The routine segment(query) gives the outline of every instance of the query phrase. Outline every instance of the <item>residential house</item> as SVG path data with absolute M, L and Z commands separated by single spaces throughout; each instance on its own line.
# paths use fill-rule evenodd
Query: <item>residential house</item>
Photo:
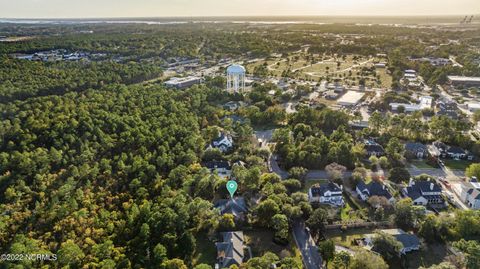
M 459 115 L 459 111 L 457 103 L 450 101 L 437 101 L 436 108 L 437 106 L 437 112 L 436 114 L 440 116 L 443 115 L 453 119 L 458 119 Z
M 311 187 L 308 192 L 309 201 L 312 203 L 316 202 L 318 203 L 329 204 L 335 206 L 343 206 L 344 203 L 342 194 L 343 188 L 337 184 L 330 181 L 331 182 L 321 184 L 317 184 Z
M 210 143 L 209 148 L 216 148 L 220 150 L 222 152 L 227 152 L 233 148 L 233 140 L 232 136 L 229 135 L 222 132 L 221 132 L 217 138 L 213 140 L 211 144 Z
M 231 176 L 232 168 L 229 162 L 225 161 L 209 161 L 204 164 L 204 166 L 208 168 L 212 173 L 217 172 L 218 175 L 223 178 L 226 178 Z
M 217 254 L 217 261 L 216 268 L 228 268 L 232 265 L 240 265 L 244 260 L 245 255 L 244 254 L 245 243 L 244 236 L 242 231 L 238 231 L 234 232 L 227 232 L 221 233 L 223 238 L 223 242 L 216 242 Z
M 480 209 L 480 184 L 477 179 L 478 178 L 473 177 L 469 182 L 462 182 L 461 187 L 461 193 L 460 197 L 463 202 L 469 207 L 472 209 Z
M 374 141 L 369 139 L 366 139 L 364 142 L 366 153 L 367 151 L 367 156 L 374 156 L 379 157 L 385 155 L 385 153 L 384 149 L 381 145 Z
M 419 238 L 413 234 L 407 233 L 401 229 L 385 229 L 379 231 L 391 235 L 398 241 L 401 243 L 402 247 L 399 254 L 404 255 L 412 251 L 420 249 L 421 245 Z M 375 247 L 373 243 L 376 234 L 366 234 L 364 240 L 365 246 L 369 249 L 375 250 Z
M 232 214 L 234 217 L 236 221 L 244 221 L 245 219 L 245 215 L 247 214 L 248 210 L 244 197 L 236 197 L 232 199 L 222 199 L 217 201 L 214 205 L 215 208 L 219 209 L 221 215 L 228 214 Z
M 223 108 L 231 111 L 234 111 L 241 107 L 243 105 L 242 102 L 234 101 L 230 101 L 226 103 L 223 106 Z
M 414 205 L 433 206 L 444 206 L 445 202 L 442 196 L 442 189 L 440 185 L 433 181 L 416 181 L 411 178 L 408 187 L 404 188 L 402 191 L 404 195 L 411 198 Z
M 474 156 L 470 154 L 469 153 L 469 152 L 459 147 L 455 146 L 449 146 L 439 141 L 434 141 L 432 145 L 430 152 L 434 154 L 435 157 L 450 158 L 457 160 L 464 159 L 473 160 Z
M 464 159 L 468 156 L 467 155 L 466 151 L 459 147 L 455 146 L 450 146 L 446 151 L 447 156 L 453 159 L 459 160 L 460 159 Z
M 383 197 L 387 199 L 392 204 L 395 200 L 392 195 L 386 187 L 385 184 L 382 184 L 376 181 L 372 181 L 366 185 L 364 181 L 360 181 L 357 185 L 356 187 L 356 191 L 358 195 L 363 201 L 367 201 L 370 197 L 375 196 Z
M 230 116 L 226 116 L 222 118 L 222 121 L 230 120 L 234 123 L 238 123 L 242 124 L 246 122 L 245 118 L 242 117 L 237 115 L 228 115 Z
M 405 143 L 405 155 L 408 159 L 408 157 L 415 158 L 420 158 L 418 159 L 426 158 L 428 155 L 428 151 L 427 147 L 423 144 L 415 142 L 409 142 Z

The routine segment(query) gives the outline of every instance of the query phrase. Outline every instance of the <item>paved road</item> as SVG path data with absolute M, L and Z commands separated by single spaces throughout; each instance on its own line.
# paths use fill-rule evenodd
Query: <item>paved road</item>
M 317 269 L 322 268 L 322 260 L 314 241 L 311 237 L 310 234 L 305 231 L 305 223 L 298 221 L 294 221 L 292 229 L 292 233 L 295 240 L 297 246 L 301 252 L 303 263 L 306 269 Z M 275 159 L 275 155 L 272 154 L 269 159 L 268 163 L 270 171 L 279 175 L 282 179 L 286 179 L 289 173 L 281 169 Z
M 268 161 L 268 164 L 270 172 L 275 173 L 281 177 L 283 179 L 287 179 L 288 177 L 288 172 L 280 168 L 276 160 L 275 161 L 276 155 L 272 154 L 271 154 Z
M 305 223 L 297 221 L 293 225 L 293 235 L 297 245 L 301 252 L 304 265 L 306 269 L 317 269 L 322 268 L 322 260 L 320 255 L 318 249 L 309 233 L 305 232 Z

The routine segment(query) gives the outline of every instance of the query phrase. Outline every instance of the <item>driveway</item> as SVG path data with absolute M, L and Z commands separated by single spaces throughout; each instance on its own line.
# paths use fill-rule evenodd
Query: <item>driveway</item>
M 300 249 L 304 265 L 306 269 L 317 269 L 322 268 L 322 260 L 320 255 L 318 249 L 309 233 L 305 232 L 305 224 L 299 221 L 293 222 L 293 235 L 296 242 L 298 248 Z

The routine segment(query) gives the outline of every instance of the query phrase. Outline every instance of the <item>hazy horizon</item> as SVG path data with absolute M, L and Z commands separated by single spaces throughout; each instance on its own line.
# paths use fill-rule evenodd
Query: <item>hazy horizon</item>
M 0 18 L 17 19 L 66 19 L 119 18 L 164 18 L 187 17 L 277 17 L 334 16 L 384 17 L 449 16 L 474 15 L 480 14 L 480 0 L 425 0 L 421 1 L 413 0 L 396 1 L 392 0 L 339 0 L 334 2 L 325 0 L 233 0 L 226 1 L 222 0 L 205 0 L 201 1 L 185 0 L 172 0 L 168 1 L 160 0 L 90 0 L 78 1 L 56 0 L 20 0 L 14 1 L 0 0 Z

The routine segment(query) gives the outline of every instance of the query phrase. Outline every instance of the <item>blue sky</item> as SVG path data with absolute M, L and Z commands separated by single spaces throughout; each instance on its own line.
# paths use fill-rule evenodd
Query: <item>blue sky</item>
M 234 16 L 289 15 L 418 15 L 435 15 L 480 14 L 480 0 L 0 0 L 0 17 L 7 18 L 84 18 L 107 17 L 160 17 L 183 16 Z

